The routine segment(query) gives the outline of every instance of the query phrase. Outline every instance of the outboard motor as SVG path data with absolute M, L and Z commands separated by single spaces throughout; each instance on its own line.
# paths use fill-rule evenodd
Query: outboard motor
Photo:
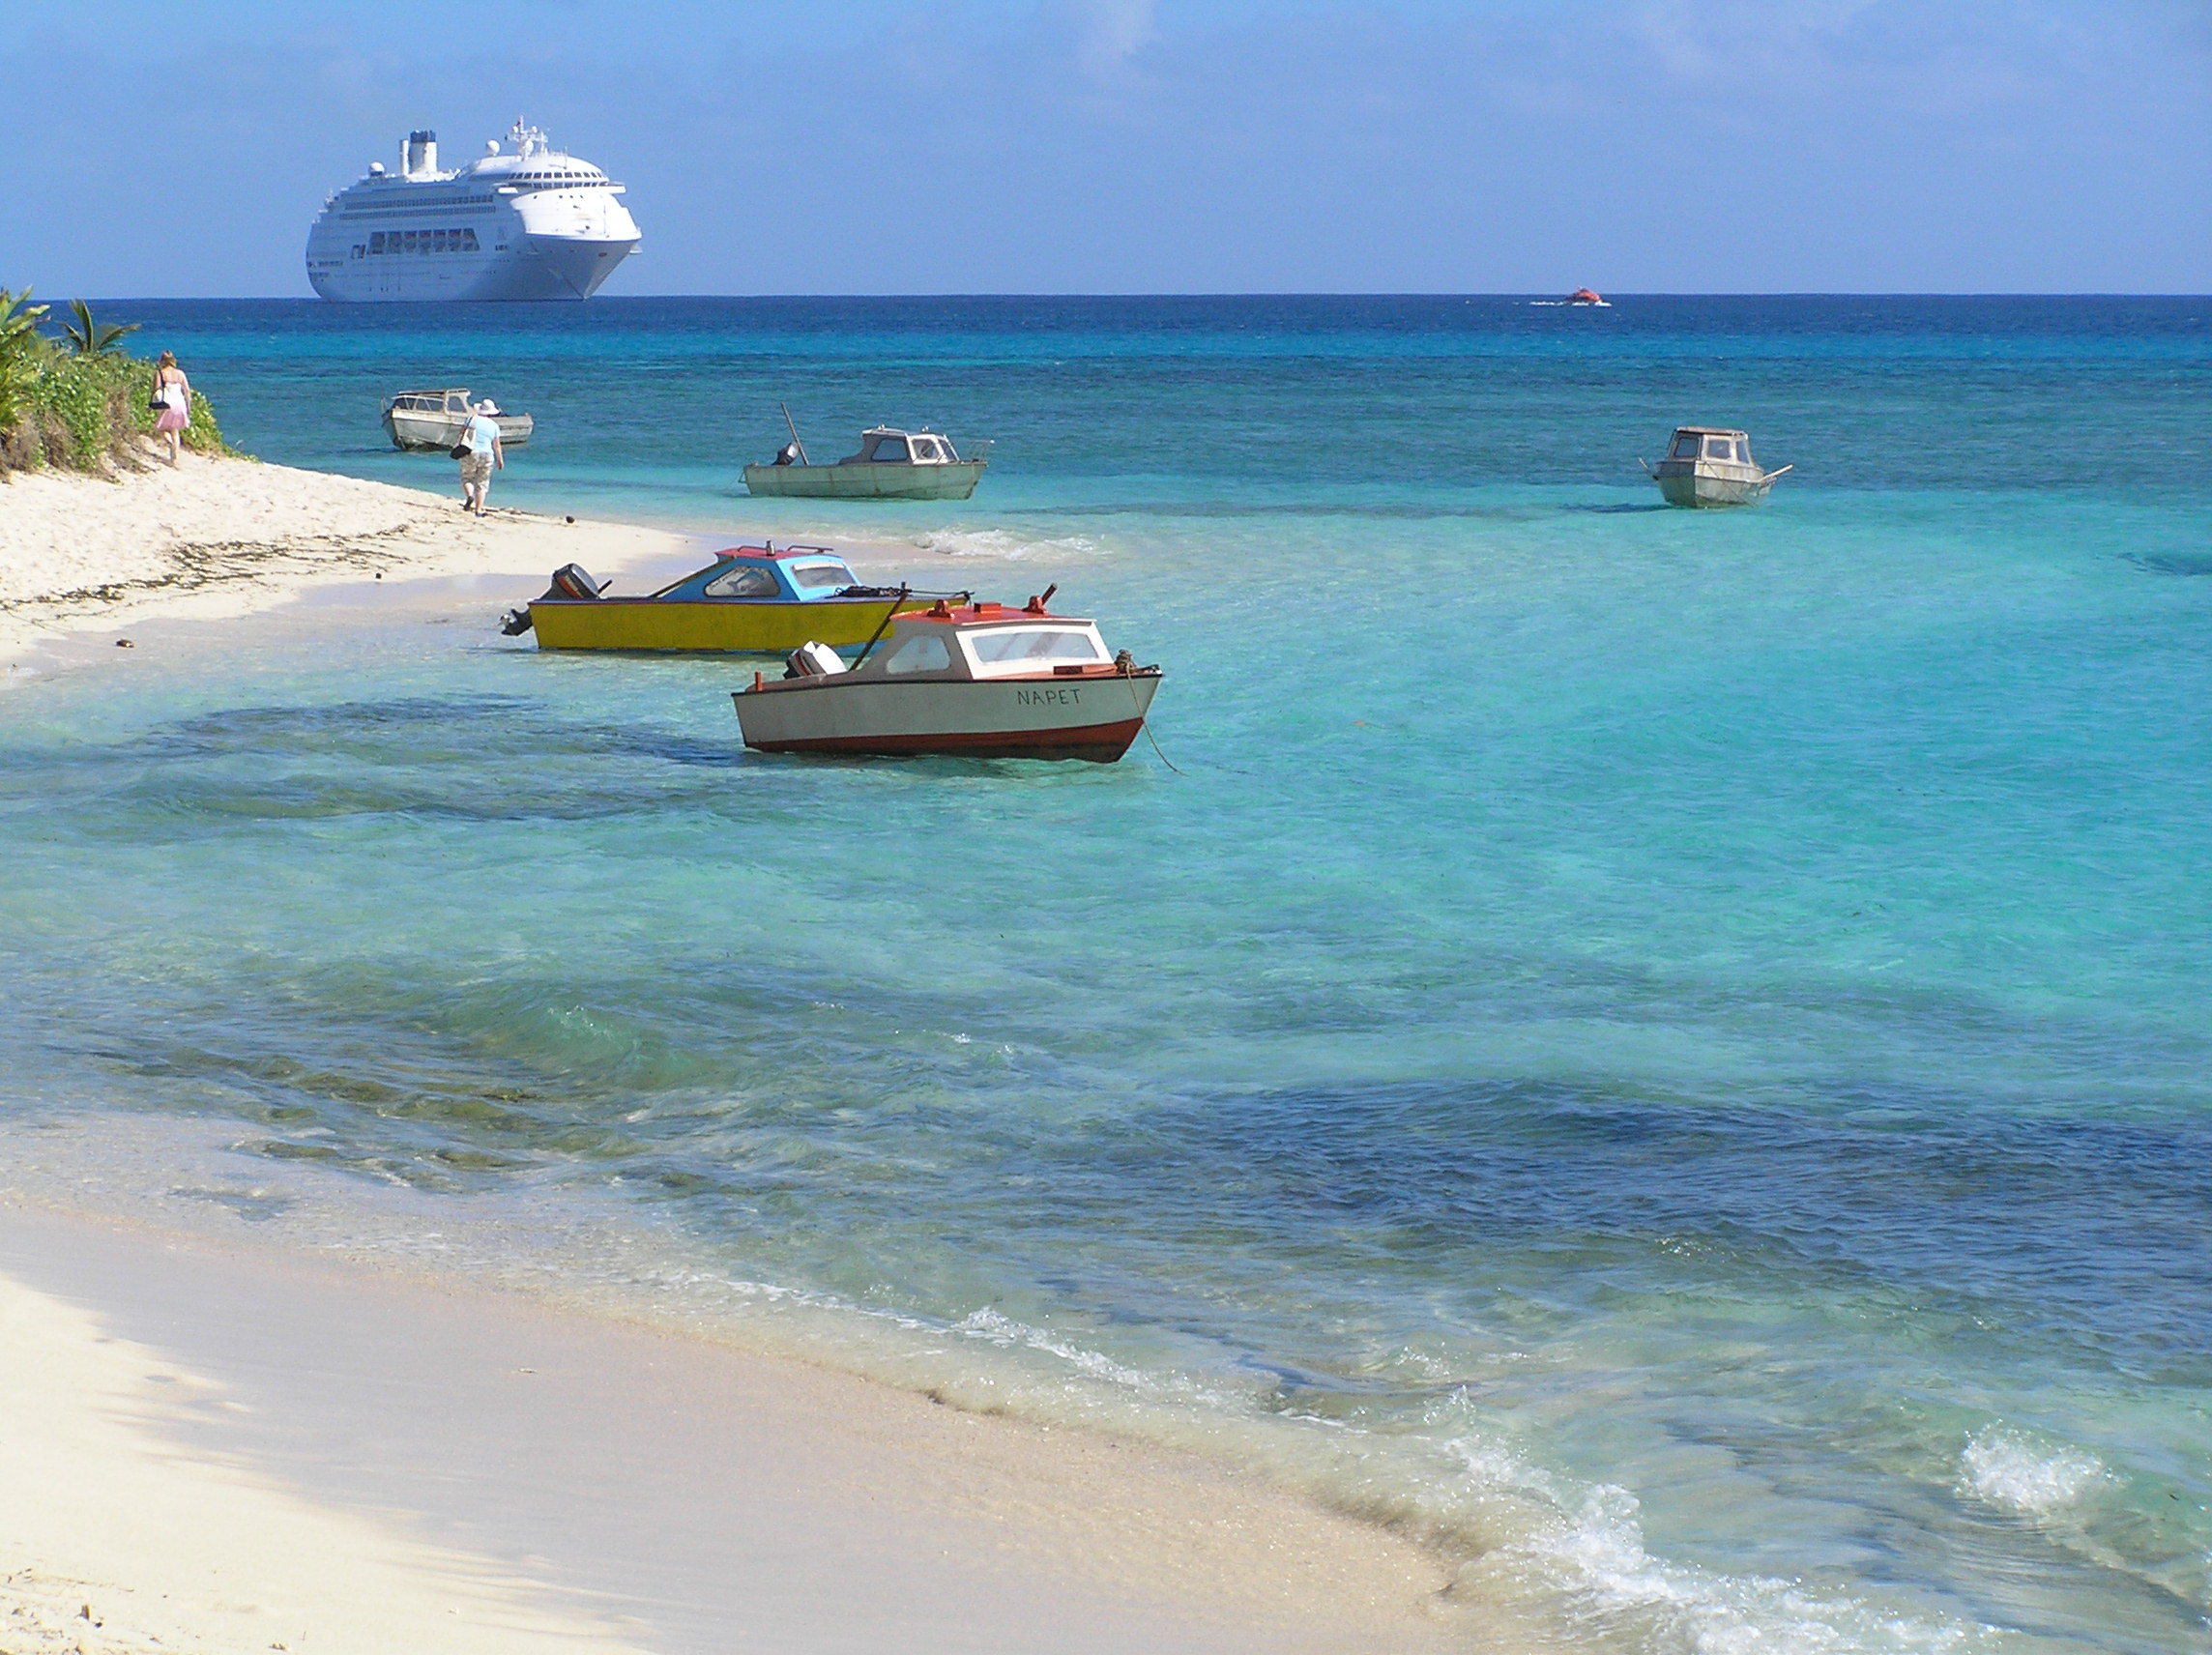
M 571 563 L 555 571 L 547 591 L 536 601 L 597 600 L 613 582 L 599 583 L 579 565 Z M 518 636 L 531 629 L 533 623 L 527 607 L 509 611 L 502 621 L 501 631 L 508 636 Z
M 831 647 L 810 640 L 787 656 L 786 679 L 840 674 L 848 670 L 846 662 Z
M 551 586 L 538 601 L 549 601 L 561 599 L 582 600 L 597 599 L 612 582 L 598 583 L 579 565 L 571 563 L 559 568 L 551 578 Z

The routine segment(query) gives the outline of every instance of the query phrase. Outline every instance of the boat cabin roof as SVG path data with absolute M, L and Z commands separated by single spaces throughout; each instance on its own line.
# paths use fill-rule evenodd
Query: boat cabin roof
M 843 563 L 843 555 L 827 546 L 794 544 L 778 550 L 770 545 L 726 548 L 713 554 L 718 562 L 739 559 L 757 561 L 830 558 Z
M 765 546 L 727 548 L 715 554 L 713 563 L 652 595 L 673 599 L 740 599 L 808 602 L 830 599 L 861 582 L 842 555 L 827 547 L 795 545 L 780 549 Z
M 916 430 L 879 425 L 864 429 L 857 452 L 836 463 L 854 464 L 866 462 L 921 465 L 959 463 L 959 456 L 950 439 L 926 427 Z
M 441 390 L 417 390 L 400 392 L 390 399 L 388 406 L 394 410 L 406 412 L 434 412 L 451 413 L 475 411 L 468 388 L 449 388 Z
M 1113 673 L 1113 659 L 1092 620 L 1051 614 L 1041 599 L 1021 607 L 984 601 L 956 604 L 942 600 L 928 609 L 897 615 L 880 646 L 853 670 L 868 680 L 965 680 L 1091 677 Z
M 1020 607 L 981 600 L 956 605 L 941 600 L 926 610 L 908 612 L 897 617 L 896 624 L 903 627 L 911 624 L 918 625 L 966 627 L 1042 623 L 1088 626 L 1093 624 L 1091 619 L 1049 612 L 1040 599 L 1033 597 L 1028 605 Z
M 1674 435 L 1718 436 L 1736 438 L 1747 438 L 1749 434 L 1742 429 L 1693 425 L 1686 425 L 1675 428 Z

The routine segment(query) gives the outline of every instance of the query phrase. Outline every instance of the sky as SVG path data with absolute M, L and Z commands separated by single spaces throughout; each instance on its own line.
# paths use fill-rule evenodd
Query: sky
M 646 240 L 606 292 L 708 294 L 1394 292 L 2212 292 L 2212 0 L 1374 0 L 1354 5 L 1278 0 L 845 0 L 833 6 L 728 0 L 481 0 L 408 7 L 339 0 L 0 1 L 0 100 L 11 163 L 0 177 L 0 287 L 35 283 L 41 298 L 305 295 L 304 239 L 324 198 L 426 126 L 461 160 L 522 115 L 623 182 Z

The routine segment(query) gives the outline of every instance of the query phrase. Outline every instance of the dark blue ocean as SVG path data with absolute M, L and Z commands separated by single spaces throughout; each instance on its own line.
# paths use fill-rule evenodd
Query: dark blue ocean
M 236 445 L 274 462 L 449 488 L 451 465 L 386 447 L 378 401 L 412 385 L 465 385 L 537 417 L 494 504 L 838 543 L 1015 601 L 1046 586 L 1166 675 L 1148 744 L 1117 767 L 773 761 L 741 748 L 728 662 L 548 657 L 493 630 L 504 589 L 453 624 L 402 609 L 268 618 L 128 672 L 38 675 L 0 693 L 0 1124 L 17 1170 L 141 1186 L 298 1234 L 532 1283 L 1048 1420 L 1090 1420 L 1200 1448 L 1436 1539 L 1467 1561 L 1446 1605 L 1473 1647 L 1607 1651 L 2201 1651 L 2212 1613 L 2212 299 L 1619 298 L 1605 311 L 1499 299 L 597 300 L 579 307 L 352 308 L 295 302 L 113 304 L 182 359 Z M 783 441 L 782 401 L 819 459 L 880 420 L 993 444 L 976 498 L 948 506 L 749 502 L 737 473 Z M 1681 421 L 1742 426 L 1783 479 L 1755 510 L 1669 511 L 1638 468 Z

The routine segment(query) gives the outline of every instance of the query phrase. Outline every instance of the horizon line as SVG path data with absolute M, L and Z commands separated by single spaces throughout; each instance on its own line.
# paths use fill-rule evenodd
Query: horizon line
M 506 301 L 473 302 L 480 306 L 531 304 L 570 305 L 641 300 L 807 301 L 855 300 L 1049 300 L 1462 299 L 1528 300 L 1557 298 L 1557 289 L 1493 290 L 1259 289 L 1249 290 L 1062 291 L 941 290 L 895 292 L 736 293 L 689 292 L 595 294 L 589 300 Z M 1794 289 L 1765 290 L 1614 289 L 1622 299 L 2130 299 L 2212 300 L 2212 293 L 2158 290 L 2075 290 Z M 438 299 L 391 303 L 332 301 L 310 294 L 111 295 L 98 301 L 108 304 L 292 302 L 347 309 L 372 310 L 409 305 L 448 307 L 472 302 Z

